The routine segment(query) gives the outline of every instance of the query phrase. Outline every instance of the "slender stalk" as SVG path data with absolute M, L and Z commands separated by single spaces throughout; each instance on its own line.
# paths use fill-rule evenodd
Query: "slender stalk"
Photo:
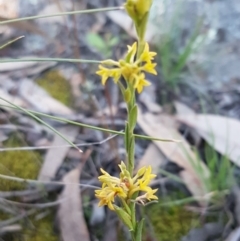
M 20 39 L 24 38 L 24 36 L 21 36 L 16 38 L 12 40 L 11 40 L 5 44 L 1 46 L 0 45 L 0 50 L 13 43 L 19 40 Z
M 69 140 L 63 135 L 50 125 L 45 122 L 35 115 L 21 107 L 16 105 L 5 99 L 0 97 L 0 99 L 17 108 L 18 109 L 22 110 L 24 112 L 47 127 L 62 138 L 63 139 L 69 144 L 80 152 L 82 152 L 82 150 L 77 147 L 74 143 Z
M 83 123 L 78 122 L 69 120 L 65 118 L 54 116 L 39 112 L 26 109 L 21 107 L 20 109 L 17 105 L 12 106 L 4 105 L 0 104 L 0 108 L 2 105 L 3 107 L 8 108 L 15 109 L 26 113 L 26 111 L 35 115 L 44 117 L 48 118 L 61 122 L 72 124 L 74 125 L 83 127 L 100 131 L 107 132 L 112 134 L 116 134 L 124 136 L 125 134 L 125 132 L 121 131 L 117 131 L 103 128 L 85 124 Z M 180 142 L 179 140 L 171 139 L 163 139 L 155 137 L 146 136 L 142 135 L 134 134 L 134 137 L 137 138 L 154 141 L 171 142 Z M 2 100 L 7 101 L 7 100 L 1 97 Z
M 100 64 L 101 62 L 102 61 L 92 60 L 80 59 L 76 59 L 58 58 L 22 58 L 20 59 L 0 59 L 0 63 L 15 62 L 50 62 L 64 62 L 79 63 L 83 63 Z
M 73 11 L 58 13 L 47 15 L 32 16 L 20 18 L 12 19 L 0 22 L 0 25 L 12 23 L 29 20 L 39 19 L 42 18 L 46 18 L 60 16 L 70 15 L 79 14 L 85 14 L 101 12 L 108 11 L 120 10 L 124 8 L 121 6 L 119 6 L 117 7 L 99 8 L 95 9 L 81 10 L 77 11 Z

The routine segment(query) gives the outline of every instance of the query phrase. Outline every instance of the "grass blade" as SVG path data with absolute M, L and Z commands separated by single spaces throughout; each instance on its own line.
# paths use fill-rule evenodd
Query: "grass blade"
M 47 127 L 62 138 L 69 144 L 80 152 L 82 152 L 82 150 L 80 149 L 73 143 L 65 137 L 59 132 L 54 128 L 42 120 L 34 114 L 27 110 L 21 107 L 16 105 L 5 99 L 0 97 L 0 99 L 6 102 L 11 105 L 27 114 Z
M 63 62 L 80 63 L 86 63 L 99 64 L 102 62 L 100 61 L 95 60 L 77 59 L 59 58 L 22 58 L 20 59 L 2 59 L 1 58 L 0 63 L 15 62 L 49 62 L 47 61 L 53 62 L 51 61 L 58 62 Z
M 99 127 L 93 126 L 78 122 L 73 121 L 60 117 L 58 117 L 50 115 L 35 111 L 28 110 L 17 106 L 12 104 L 3 98 L 0 97 L 0 99 L 1 99 L 11 104 L 11 106 L 5 105 L 0 105 L 1 108 L 1 106 L 14 109 L 19 110 L 26 113 L 30 113 L 35 116 L 36 115 L 41 116 L 55 120 L 60 122 L 67 123 L 74 125 L 92 129 L 105 132 L 112 133 L 112 134 L 125 135 L 125 132 L 112 130 Z M 138 138 L 149 140 L 161 141 L 166 142 L 180 142 L 179 140 L 169 139 L 163 139 L 155 137 L 146 136 L 142 135 L 134 134 L 135 137 Z
M 109 11 L 120 10 L 124 8 L 120 6 L 116 7 L 100 8 L 95 9 L 81 10 L 77 11 L 73 11 L 58 13 L 47 15 L 38 15 L 21 18 L 19 18 L 3 21 L 0 22 L 0 25 L 6 24 L 23 21 L 36 19 L 45 18 L 60 16 L 70 15 L 83 14 L 95 13 L 100 12 Z
M 0 50 L 13 43 L 20 39 L 24 38 L 26 36 L 22 36 L 18 37 L 12 40 L 1 46 L 0 45 Z

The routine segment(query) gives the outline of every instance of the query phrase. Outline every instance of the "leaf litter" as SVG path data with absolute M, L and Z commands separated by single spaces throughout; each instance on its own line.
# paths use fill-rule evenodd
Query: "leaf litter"
M 155 141 L 151 142 L 137 143 L 136 154 L 139 161 L 138 166 L 147 165 L 152 165 L 154 172 L 159 175 L 158 169 L 163 168 L 170 162 L 180 167 L 178 173 L 188 189 L 205 211 L 208 199 L 204 199 L 208 193 L 203 181 L 194 167 L 193 163 L 200 165 L 206 179 L 209 174 L 208 168 L 202 160 L 197 158 L 192 148 L 185 138 L 179 132 L 179 124 L 176 120 L 191 127 L 197 131 L 195 146 L 200 147 L 203 138 L 219 152 L 224 155 L 228 154 L 234 163 L 238 165 L 238 139 L 236 134 L 238 129 L 238 122 L 232 119 L 208 114 L 202 115 L 191 113 L 191 109 L 177 106 L 178 116 L 165 115 L 164 109 L 157 104 L 152 98 L 152 94 L 147 94 L 141 102 L 147 106 L 147 111 L 141 110 L 136 132 L 144 133 L 161 138 L 181 139 L 181 143 L 165 143 Z M 44 65 L 26 62 L 22 63 L 1 64 L 0 68 L 2 76 L 5 75 L 9 78 L 0 81 L 0 96 L 18 105 L 47 113 L 63 116 L 68 116 L 75 120 L 99 126 L 114 126 L 120 130 L 124 125 L 124 112 L 119 103 L 117 95 L 111 93 L 114 104 L 106 107 L 106 101 L 103 97 L 103 89 L 93 81 L 91 88 L 98 98 L 98 109 L 88 108 L 88 114 L 82 107 L 82 103 L 89 106 L 88 95 L 84 89 L 81 80 L 74 81 L 73 73 L 77 73 L 75 66 L 71 65 L 72 70 L 66 65 Z M 90 182 L 94 185 L 98 185 L 95 174 L 102 166 L 116 174 L 116 167 L 122 156 L 116 154 L 110 157 L 109 150 L 113 151 L 109 144 L 99 142 L 99 138 L 95 131 L 88 132 L 83 128 L 76 128 L 72 126 L 47 120 L 51 125 L 69 135 L 70 140 L 83 140 L 89 144 L 96 142 L 93 146 L 94 161 L 92 166 L 87 162 L 83 168 L 78 166 L 82 158 L 74 154 L 69 162 L 65 160 L 70 147 L 54 148 L 41 152 L 48 164 L 43 164 L 42 169 L 39 173 L 40 181 L 45 174 L 49 183 L 63 179 L 63 183 L 56 185 L 29 184 L 26 190 L 4 192 L 0 193 L 4 197 L 17 197 L 22 201 L 31 204 L 35 202 L 46 202 L 50 195 L 62 192 L 59 197 L 66 196 L 66 202 L 62 202 L 58 209 L 60 228 L 63 240 L 90 240 L 90 236 L 96 238 L 94 232 L 89 231 L 92 227 L 87 226 L 90 214 L 86 212 L 92 209 L 88 202 L 84 203 L 85 208 L 81 209 L 85 198 L 80 193 L 79 185 L 64 185 L 64 183 L 86 183 Z M 18 54 L 14 55 L 11 48 L 4 49 L 4 53 L 16 57 L 21 57 L 21 52 L 25 56 L 30 54 L 31 56 L 46 55 L 54 56 L 55 52 L 51 46 L 51 38 L 58 39 L 65 47 L 64 57 L 74 56 L 71 47 L 67 46 L 65 36 L 70 26 L 62 26 L 67 24 L 59 18 L 48 20 L 44 24 L 51 37 L 49 38 L 44 33 L 37 31 L 43 29 L 40 20 L 31 25 L 15 25 L 19 30 L 31 35 L 38 35 L 29 47 L 33 49 L 33 54 L 22 45 L 22 49 L 18 49 Z M 74 94 L 80 104 L 75 108 L 67 107 L 53 98 L 40 87 L 36 85 L 35 80 L 44 70 L 56 66 L 64 72 L 70 72 L 69 77 Z M 102 34 L 102 29 L 107 28 L 116 36 L 122 34 L 121 29 L 105 20 L 106 16 L 101 17 L 101 13 L 98 17 L 91 16 L 88 20 L 86 16 L 77 17 L 79 24 L 80 53 L 82 57 L 98 59 L 100 55 L 96 54 L 96 50 L 91 50 L 86 55 L 86 49 L 90 47 L 85 45 L 83 37 L 86 32 L 84 26 L 92 25 L 92 29 L 97 29 L 97 34 Z M 18 133 L 28 140 L 26 145 L 34 146 L 38 140 L 45 140 L 54 146 L 62 146 L 63 142 L 58 137 L 43 129 L 41 133 L 28 139 L 29 132 L 16 129 Z M 13 111 L 1 106 L 1 110 L 8 116 L 7 123 L 1 120 L 0 125 L 12 123 L 24 127 L 36 127 L 40 124 L 31 120 L 26 116 L 21 114 L 15 115 Z M 109 12 L 107 16 L 122 27 L 130 36 L 135 37 L 132 27 L 127 21 L 122 21 L 122 15 Z M 111 232 L 105 232 L 105 238 L 111 240 L 118 236 L 112 217 L 107 218 Z M 88 80 L 92 79 L 93 68 L 83 64 L 84 73 Z M 116 138 L 117 142 L 114 153 L 122 153 L 122 147 L 121 138 Z M 206 226 L 198 232 L 192 232 L 202 238 L 202 233 L 207 233 L 210 226 Z M 3 139 L 8 138 L 13 131 L 5 130 L 0 132 Z M 39 39 L 43 36 L 49 42 L 45 45 L 41 45 Z M 5 38 L 10 39 L 16 37 L 14 30 Z M 62 1 L 58 1 L 59 9 L 67 7 Z M 94 199 L 92 194 L 88 189 L 84 189 L 90 199 Z M 55 5 L 49 5 L 42 11 L 50 11 Z M 100 111 L 95 110 L 111 110 L 104 113 L 104 121 Z M 118 40 L 118 47 L 113 46 L 113 50 L 120 48 L 122 43 Z M 17 87 L 16 89 L 8 88 L 10 82 Z M 22 230 L 23 226 L 19 223 L 15 230 Z M 6 232 L 11 233 L 11 226 L 5 227 Z M 56 23 L 60 26 L 51 29 L 51 25 Z M 99 24 L 96 19 L 105 19 Z M 89 1 L 91 6 L 95 6 L 93 1 Z M 115 110 L 112 117 L 111 109 Z M 226 133 L 229 127 L 231 133 Z M 152 40 L 151 30 L 149 39 Z M 216 137 L 213 143 L 212 136 Z M 104 35 L 102 39 L 108 39 Z M 202 196 L 204 200 L 198 200 Z M 89 7 L 87 2 L 84 6 Z M 97 111 L 99 116 L 95 115 Z

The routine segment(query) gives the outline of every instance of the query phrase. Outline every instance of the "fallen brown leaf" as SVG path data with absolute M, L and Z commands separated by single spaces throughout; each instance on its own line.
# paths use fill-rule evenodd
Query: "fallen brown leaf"
M 139 162 L 137 166 L 136 170 L 140 169 L 141 167 L 151 165 L 153 173 L 156 174 L 158 173 L 158 168 L 159 170 L 160 166 L 166 163 L 166 159 L 162 153 L 161 153 L 159 149 L 155 144 L 151 143 L 146 150 L 142 158 Z
M 195 197 L 202 197 L 207 194 L 207 190 L 194 165 L 200 165 L 203 171 L 203 175 L 207 178 L 209 175 L 209 171 L 202 161 L 197 159 L 196 155 L 195 155 L 190 146 L 186 141 L 173 126 L 167 126 L 166 117 L 165 118 L 165 124 L 162 123 L 161 119 L 161 115 L 154 115 L 148 112 L 143 114 L 139 107 L 138 123 L 145 133 L 151 136 L 157 136 L 163 139 L 172 139 L 181 140 L 181 143 L 171 142 L 167 142 L 153 141 L 154 143 L 168 159 L 175 163 L 184 169 L 180 174 L 185 184 L 191 192 Z M 199 201 L 200 205 L 206 205 L 205 201 Z
M 240 237 L 240 227 L 237 228 L 231 232 L 227 239 L 224 241 L 239 241 Z
M 192 115 L 190 114 L 194 115 L 195 113 L 196 112 L 184 104 L 180 102 L 176 101 L 175 100 L 174 105 L 178 114 L 185 115 Z
M 176 109 L 177 115 L 194 115 L 196 114 L 195 111 L 190 108 L 184 104 L 180 102 L 176 101 L 175 100 L 174 105 Z M 192 139 L 193 137 L 194 144 L 195 146 L 199 146 L 202 139 L 198 132 L 195 129 L 191 128 L 190 127 L 190 131 L 189 129 Z
M 70 148 L 69 146 L 65 146 L 65 147 L 49 149 L 46 154 L 45 159 L 38 177 L 38 180 L 44 181 L 48 181 L 52 180 L 55 176 L 59 168 L 63 162 Z M 63 127 L 58 129 L 58 131 L 66 137 L 69 141 L 74 142 L 75 139 L 78 134 L 78 132 L 79 128 L 74 126 L 65 126 Z M 66 142 L 66 141 L 62 139 L 59 135 L 56 134 L 52 143 L 53 146 L 61 146 L 67 143 Z M 81 155 L 80 152 L 79 155 Z
M 80 194 L 79 185 L 66 185 L 59 198 L 65 201 L 61 202 L 58 211 L 58 215 L 60 227 L 61 234 L 63 241 L 90 241 L 88 230 L 84 218 L 82 208 L 81 196 Z M 68 183 L 79 183 L 80 174 L 81 172 L 81 168 L 76 168 L 70 172 L 63 178 L 63 182 Z
M 18 91 L 20 96 L 30 104 L 36 109 L 39 111 L 46 113 L 54 113 L 60 115 L 68 115 L 73 114 L 73 111 L 69 108 L 53 98 L 44 90 L 39 86 L 29 79 L 22 79 L 18 87 L 19 87 Z
M 8 62 L 6 63 L 1 63 L 0 68 L 0 72 L 10 71 L 22 69 L 35 66 L 38 63 L 34 62 Z
M 16 105 L 23 107 L 27 107 L 27 105 L 26 101 L 25 101 L 20 98 L 16 96 L 13 96 L 6 92 L 4 89 L 0 88 L 0 97 L 7 100 L 8 101 Z M 3 105 L 12 106 L 6 102 L 2 100 L 0 100 L 0 105 Z M 5 107 L 0 107 L 3 108 Z
M 196 129 L 201 136 L 203 138 L 219 152 L 223 155 L 228 156 L 236 165 L 240 166 L 240 140 L 239 136 L 240 130 L 240 123 L 238 120 L 231 118 L 222 116 L 207 114 L 200 114 L 198 115 L 177 115 L 177 119 L 183 123 L 191 127 Z

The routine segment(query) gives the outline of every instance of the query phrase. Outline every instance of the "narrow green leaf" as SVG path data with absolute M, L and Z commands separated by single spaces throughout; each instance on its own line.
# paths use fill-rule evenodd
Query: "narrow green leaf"
M 130 231 L 133 230 L 133 224 L 132 224 L 130 215 L 125 211 L 121 208 L 115 205 L 114 206 L 115 210 L 118 216 L 123 223 L 128 227 Z
M 182 179 L 178 177 L 178 176 L 164 170 L 160 168 L 159 171 L 161 173 L 165 175 L 169 178 L 175 181 L 180 183 L 184 183 Z
M 91 60 L 81 59 L 77 59 L 59 58 L 22 58 L 20 59 L 0 59 L 0 63 L 15 62 L 50 62 L 63 62 L 80 63 L 85 63 L 100 64 L 101 62 L 102 61 Z
M 126 151 L 128 152 L 129 144 L 129 126 L 127 122 L 126 122 L 125 126 L 124 141 Z
M 24 36 L 19 36 L 21 37 L 18 37 L 12 40 L 1 46 L 0 45 L 0 50 L 13 43 L 20 39 L 24 38 Z
M 120 10 L 124 8 L 120 6 L 121 7 L 115 7 L 101 8 L 91 9 L 75 11 L 65 12 L 58 13 L 47 15 L 38 15 L 21 18 L 19 18 L 3 21 L 0 22 L 0 25 L 23 21 L 36 19 L 45 18 L 60 16 L 70 15 L 83 14 L 95 13 L 100 12 L 109 11 Z
M 67 123 L 83 127 L 92 129 L 109 133 L 121 135 L 125 135 L 125 132 L 121 131 L 117 131 L 103 128 L 86 124 L 79 122 L 69 120 L 65 118 L 54 116 L 39 112 L 26 109 L 21 107 L 21 110 L 18 106 L 14 106 L 4 105 L 0 104 L 0 106 L 7 108 L 15 109 L 26 113 L 27 112 L 31 113 L 38 116 L 41 116 L 52 119 L 59 122 Z M 132 134 L 135 136 L 133 137 L 149 140 L 161 141 L 166 142 L 181 142 L 181 141 L 173 139 L 162 139 L 154 137 L 147 136 L 135 134 Z M 2 98 L 1 98 L 2 100 L 7 101 L 6 99 Z
M 126 211 L 129 215 L 131 215 L 131 211 L 130 208 L 124 199 L 121 200 L 124 207 Z
M 129 172 L 132 173 L 134 168 L 134 163 L 135 147 L 135 139 L 133 135 L 129 138 L 128 145 L 128 160 L 129 168 Z
M 80 152 L 82 152 L 77 146 L 65 137 L 59 132 L 54 128 L 42 120 L 32 113 L 19 106 L 16 105 L 5 99 L 0 97 L 0 99 L 17 108 L 18 109 L 19 109 L 27 114 L 47 127 L 62 138 L 63 139 L 69 144 Z
M 132 109 L 130 110 L 129 119 L 129 127 L 131 131 L 133 131 L 135 126 L 136 126 L 137 121 L 138 109 L 137 105 L 134 105 Z
M 142 241 L 142 235 L 143 229 L 144 219 L 145 218 L 141 219 L 141 221 L 137 224 L 136 233 L 136 241 Z

